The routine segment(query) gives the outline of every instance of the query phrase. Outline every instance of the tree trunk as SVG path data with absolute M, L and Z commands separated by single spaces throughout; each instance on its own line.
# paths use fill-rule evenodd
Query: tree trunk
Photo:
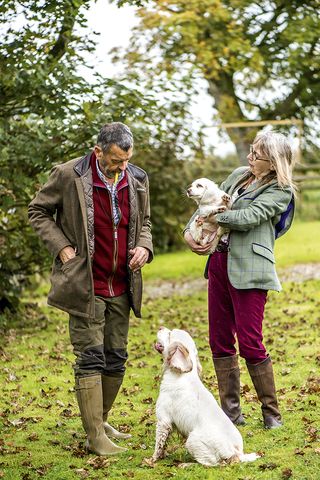
M 216 108 L 223 123 L 240 122 L 249 121 L 243 114 L 234 90 L 232 75 L 221 74 L 221 77 L 217 80 L 207 79 L 209 85 L 208 92 L 214 99 Z M 226 129 L 231 140 L 235 146 L 241 165 L 247 165 L 247 155 L 249 154 L 250 144 L 252 143 L 257 130 L 251 127 L 233 127 Z
M 231 140 L 235 146 L 239 160 L 241 165 L 248 165 L 247 157 L 249 153 L 250 148 L 250 144 L 252 144 L 253 139 L 255 135 L 255 131 L 251 128 L 245 127 L 237 127 L 233 128 L 227 128 L 227 132 Z

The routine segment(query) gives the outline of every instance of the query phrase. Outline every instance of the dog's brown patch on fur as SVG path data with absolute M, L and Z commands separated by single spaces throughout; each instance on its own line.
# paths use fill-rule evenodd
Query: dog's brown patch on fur
M 166 363 L 169 367 L 182 373 L 187 373 L 191 371 L 193 367 L 192 362 L 190 358 L 189 352 L 183 344 L 179 342 L 173 342 L 169 347 L 167 356 Z

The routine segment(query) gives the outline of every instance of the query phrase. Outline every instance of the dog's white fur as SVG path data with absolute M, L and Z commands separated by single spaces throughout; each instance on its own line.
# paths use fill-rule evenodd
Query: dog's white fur
M 194 218 L 189 227 L 191 235 L 196 242 L 201 245 L 206 245 L 209 241 L 213 241 L 211 252 L 214 251 L 221 237 L 226 230 L 219 226 L 215 218 L 215 214 L 220 213 L 231 207 L 231 201 L 230 196 L 223 191 L 212 181 L 206 178 L 201 178 L 196 180 L 195 180 L 187 190 L 187 195 L 197 203 L 199 210 L 199 214 Z
M 157 425 L 155 450 L 151 460 L 153 462 L 164 457 L 165 443 L 174 426 L 186 439 L 186 447 L 190 454 L 201 464 L 208 466 L 213 466 L 223 463 L 253 461 L 260 457 L 256 453 L 243 454 L 243 443 L 241 434 L 221 409 L 212 395 L 201 382 L 199 375 L 201 368 L 196 347 L 194 341 L 186 331 L 175 329 L 171 331 L 161 326 L 157 336 L 156 349 L 163 354 L 164 362 L 164 372 L 160 388 L 160 392 L 156 406 Z

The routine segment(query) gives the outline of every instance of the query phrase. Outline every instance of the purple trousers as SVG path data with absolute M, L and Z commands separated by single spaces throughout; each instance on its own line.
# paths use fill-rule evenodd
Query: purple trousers
M 229 280 L 227 270 L 227 260 L 228 254 L 224 252 L 215 252 L 210 257 L 208 273 L 209 278 L 208 289 L 209 331 L 210 347 L 214 358 L 230 356 L 237 354 L 235 346 L 237 336 L 240 356 L 244 358 L 249 364 L 256 364 L 266 359 L 268 355 L 263 344 L 262 325 L 264 314 L 264 310 L 267 298 L 267 290 L 257 289 L 237 289 L 232 286 Z

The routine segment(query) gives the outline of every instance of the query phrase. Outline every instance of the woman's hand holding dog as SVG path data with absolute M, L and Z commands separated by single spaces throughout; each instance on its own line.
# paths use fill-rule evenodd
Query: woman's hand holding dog
M 185 241 L 191 250 L 199 255 L 207 255 L 210 253 L 212 246 L 212 242 L 208 242 L 206 245 L 202 246 L 195 242 L 190 232 L 187 230 L 184 235 L 184 237 Z

